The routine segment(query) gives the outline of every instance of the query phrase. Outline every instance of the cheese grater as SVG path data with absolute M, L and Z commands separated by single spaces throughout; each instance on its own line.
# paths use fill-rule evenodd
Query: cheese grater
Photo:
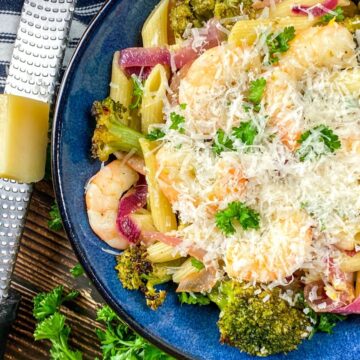
M 25 0 L 23 7 L 5 88 L 5 93 L 48 103 L 52 102 L 54 96 L 55 88 L 62 62 L 76 0 Z M 24 226 L 27 211 L 32 191 L 33 185 L 20 183 L 10 179 L 0 179 L 0 359 L 2 358 L 5 348 L 5 341 L 12 322 L 16 316 L 16 312 L 20 297 L 10 289 L 10 282 Z

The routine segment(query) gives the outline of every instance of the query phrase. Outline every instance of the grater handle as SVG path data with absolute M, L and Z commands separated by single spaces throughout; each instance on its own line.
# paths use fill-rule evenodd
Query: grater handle
M 3 359 L 5 351 L 7 339 L 11 328 L 12 324 L 16 318 L 18 308 L 19 304 L 21 298 L 19 294 L 13 290 L 11 290 L 8 297 L 0 305 L 0 360 Z

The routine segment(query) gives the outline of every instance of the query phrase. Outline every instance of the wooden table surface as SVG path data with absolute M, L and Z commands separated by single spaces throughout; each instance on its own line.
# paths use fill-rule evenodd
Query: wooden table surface
M 75 280 L 68 271 L 78 262 L 64 231 L 54 232 L 48 229 L 49 211 L 54 199 L 52 184 L 44 181 L 36 185 L 32 199 L 12 281 L 12 287 L 22 294 L 22 298 L 17 319 L 14 325 L 8 341 L 5 359 L 22 360 L 37 360 L 48 359 L 48 343 L 44 341 L 35 342 L 33 336 L 35 321 L 32 315 L 32 299 L 38 292 L 50 290 L 59 285 L 64 285 L 64 289 L 77 288 L 81 294 L 69 310 L 64 310 L 72 329 L 71 336 L 71 345 L 80 350 L 84 353 L 84 359 L 93 359 L 97 356 L 101 358 L 98 341 L 93 329 L 99 325 L 95 320 L 95 312 L 102 302 L 101 298 L 84 275 Z

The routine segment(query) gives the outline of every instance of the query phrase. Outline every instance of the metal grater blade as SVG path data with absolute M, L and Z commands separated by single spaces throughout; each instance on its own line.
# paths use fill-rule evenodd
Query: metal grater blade
M 0 304 L 2 298 L 6 298 L 8 295 L 10 278 L 12 273 L 16 258 L 20 238 L 23 230 L 28 204 L 31 196 L 32 188 L 32 184 L 24 184 L 18 183 L 12 180 L 0 179 Z
M 53 97 L 57 78 L 59 73 L 65 49 L 72 16 L 76 0 L 25 0 L 23 7 L 9 71 L 5 87 L 5 93 L 23 96 L 50 103 Z
M 62 62 L 76 0 L 25 0 L 22 11 L 8 76 L 5 88 L 5 93 L 31 98 L 40 101 L 51 103 L 53 99 L 56 83 Z M 25 218 L 32 191 L 32 185 L 19 183 L 12 180 L 0 179 L 0 304 L 8 295 L 10 284 L 10 280 L 24 226 Z

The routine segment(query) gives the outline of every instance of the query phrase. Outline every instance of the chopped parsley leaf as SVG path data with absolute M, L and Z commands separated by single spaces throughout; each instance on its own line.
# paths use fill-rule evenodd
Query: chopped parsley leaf
M 276 36 L 272 33 L 267 36 L 266 43 L 268 47 L 270 59 L 269 60 L 271 64 L 277 63 L 279 60 L 278 54 L 286 52 L 289 48 L 289 42 L 294 39 L 295 35 L 295 28 L 292 26 L 288 27 L 285 27 L 283 31 Z
M 133 75 L 132 74 L 131 80 L 132 78 L 133 88 L 133 92 L 134 102 L 128 107 L 132 110 L 136 109 L 140 107 L 142 101 L 143 91 L 143 84 L 139 78 L 137 76 Z
M 182 134 L 185 133 L 185 129 L 182 127 L 185 122 L 185 117 L 181 115 L 174 112 L 171 112 L 170 114 L 171 126 L 169 127 L 170 129 L 180 131 L 178 132 Z
M 320 125 L 303 133 L 298 141 L 301 145 L 297 152 L 299 156 L 300 161 L 317 158 L 324 154 L 329 153 L 334 153 L 337 149 L 341 148 L 341 143 L 338 136 L 334 133 L 332 129 L 324 125 Z
M 199 271 L 205 268 L 204 264 L 200 261 L 194 258 L 191 258 L 191 262 L 192 266 L 198 270 Z
M 335 21 L 340 21 L 344 20 L 344 18 L 343 9 L 339 6 L 338 6 L 333 10 L 330 11 L 332 12 L 329 12 L 321 17 L 320 20 L 321 23 L 327 23 L 331 21 L 333 19 L 335 19 Z
M 243 143 L 247 145 L 252 145 L 256 136 L 258 132 L 256 128 L 252 123 L 252 121 L 248 121 L 246 122 L 242 122 L 239 127 L 237 127 L 233 128 L 233 130 L 232 135 L 238 139 Z
M 227 151 L 234 151 L 233 142 L 225 133 L 222 129 L 218 129 L 216 134 L 215 137 L 212 147 L 213 152 L 218 155 L 222 153 L 220 152 Z
M 63 286 L 58 286 L 48 293 L 40 293 L 35 296 L 33 300 L 34 305 L 33 312 L 33 316 L 38 320 L 42 320 L 58 311 L 60 307 L 64 302 L 72 300 L 78 296 L 79 292 L 75 290 L 64 296 L 64 290 Z
M 263 96 L 266 85 L 266 79 L 262 78 L 258 79 L 250 82 L 249 92 L 248 96 L 248 100 L 255 105 L 259 105 Z
M 62 230 L 63 226 L 59 208 L 57 204 L 55 202 L 51 207 L 51 209 L 49 213 L 50 219 L 48 222 L 48 228 L 54 231 L 58 231 Z
M 185 110 L 187 106 L 187 104 L 185 103 L 183 103 L 179 105 L 181 110 Z
M 230 235 L 235 233 L 235 229 L 232 222 L 235 220 L 237 220 L 244 230 L 251 228 L 254 229 L 259 229 L 260 217 L 258 213 L 243 203 L 244 202 L 235 201 L 230 203 L 229 203 L 226 209 L 217 212 L 215 216 L 216 226 L 226 235 Z
M 154 129 L 146 135 L 146 139 L 150 140 L 151 141 L 155 141 L 164 137 L 165 135 L 165 133 L 160 129 L 158 128 L 156 128 Z
M 210 304 L 210 300 L 207 296 L 200 293 L 191 293 L 181 292 L 178 296 L 179 300 L 181 304 L 195 305 L 199 305 L 201 306 Z
M 84 275 L 84 269 L 81 265 L 81 264 L 77 263 L 79 264 L 77 264 L 72 268 L 70 270 L 71 275 L 75 278 L 79 277 L 83 275 Z

